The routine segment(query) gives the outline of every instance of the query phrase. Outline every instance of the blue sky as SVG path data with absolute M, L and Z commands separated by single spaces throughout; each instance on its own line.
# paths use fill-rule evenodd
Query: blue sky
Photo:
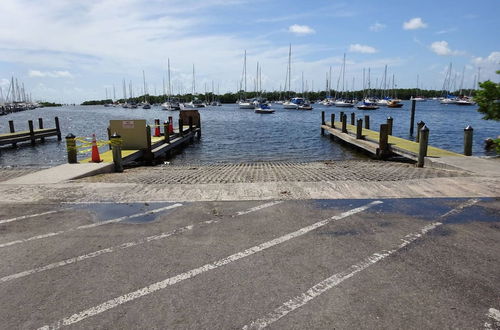
M 0 5 L 0 86 L 5 95 L 11 75 L 16 77 L 35 98 L 67 103 L 104 98 L 106 88 L 111 96 L 114 84 L 117 98 L 123 96 L 122 80 L 132 83 L 135 96 L 143 91 L 142 69 L 145 71 L 149 94 L 162 92 L 168 59 L 170 57 L 173 92 L 190 92 L 192 84 L 192 67 L 194 63 L 196 74 L 196 91 L 200 93 L 218 86 L 221 93 L 235 91 L 241 78 L 244 51 L 247 50 L 247 90 L 253 90 L 257 60 L 262 68 L 262 87 L 266 90 L 277 90 L 284 84 L 288 57 L 288 45 L 292 44 L 292 89 L 300 91 L 302 71 L 309 90 L 314 86 L 314 90 L 325 89 L 325 76 L 331 65 L 333 70 L 332 85 L 336 87 L 344 53 L 346 53 L 346 85 L 361 89 L 363 68 L 370 68 L 372 86 L 381 81 L 386 64 L 390 78 L 394 74 L 397 87 L 416 88 L 418 75 L 419 87 L 441 89 L 448 66 L 452 61 L 457 89 L 465 67 L 464 87 L 471 87 L 480 67 L 480 80 L 499 80 L 494 71 L 500 69 L 500 4 L 499 0 L 459 1 L 336 1 L 208 0 L 202 1 L 182 0 L 154 0 L 150 1 L 128 0 L 1 0 Z

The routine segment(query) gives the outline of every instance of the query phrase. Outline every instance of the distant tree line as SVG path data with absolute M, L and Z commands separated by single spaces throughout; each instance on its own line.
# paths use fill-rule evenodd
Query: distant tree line
M 44 107 L 58 107 L 62 106 L 62 104 L 50 102 L 38 102 L 38 104 Z
M 218 95 L 211 93 L 192 95 L 194 94 L 172 95 L 171 98 L 176 98 L 181 102 L 191 102 L 195 97 L 204 102 L 218 101 L 222 103 L 234 103 L 241 99 L 248 99 L 258 97 L 265 98 L 270 101 L 275 101 L 288 99 L 299 96 L 308 98 L 310 100 L 321 100 L 327 97 L 327 91 L 299 93 L 293 91 L 289 92 L 281 92 L 277 91 L 267 92 L 247 92 L 241 91 L 237 93 L 229 93 Z M 435 97 L 446 96 L 443 91 L 437 90 L 409 89 L 396 89 L 388 91 L 381 91 L 375 90 L 370 92 L 366 91 L 341 92 L 333 90 L 329 93 L 331 97 L 357 99 L 361 99 L 366 96 L 377 97 L 389 97 L 407 100 L 414 96 L 419 96 L 428 98 Z M 128 99 L 119 99 L 115 101 L 123 104 L 126 100 L 129 103 L 140 103 L 147 99 L 149 103 L 154 104 L 156 103 L 161 104 L 167 100 L 167 95 L 151 96 L 153 95 L 144 95 Z M 81 105 L 100 105 L 113 103 L 112 99 L 104 99 L 102 100 L 92 100 L 83 102 Z M 475 95 L 475 90 L 462 90 L 462 95 Z M 453 93 L 453 95 L 460 95 L 458 90 Z

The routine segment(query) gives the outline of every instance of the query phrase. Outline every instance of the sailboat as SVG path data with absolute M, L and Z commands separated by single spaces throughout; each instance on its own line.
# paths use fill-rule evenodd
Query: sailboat
M 169 110 L 171 111 L 176 110 L 180 110 L 180 105 L 178 99 L 171 98 L 172 91 L 171 84 L 170 65 L 170 61 L 168 57 L 168 72 L 167 70 L 168 76 L 168 88 L 167 95 L 168 93 L 167 100 L 163 103 L 161 105 L 162 109 L 165 110 Z
M 246 49 L 244 52 L 244 64 L 243 69 L 244 91 L 243 99 L 238 101 L 239 108 L 242 109 L 254 109 L 254 104 L 246 99 L 247 84 L 247 80 L 246 73 L 247 72 L 246 67 Z
M 300 104 L 301 104 L 305 101 L 303 100 L 305 99 L 296 97 L 297 98 L 293 98 L 288 101 L 283 102 L 283 108 L 286 109 L 290 109 L 294 110 L 298 109 Z M 288 91 L 286 92 L 290 93 L 291 89 L 291 45 L 290 43 L 289 49 L 289 53 L 287 71 L 287 76 L 286 74 L 288 85 Z M 286 85 L 285 83 L 285 87 L 286 89 Z
M 142 108 L 145 109 L 150 109 L 151 107 L 151 106 L 147 100 L 147 96 L 146 98 L 147 92 L 146 84 L 145 73 L 143 69 L 143 76 L 144 94 L 144 102 Z
M 451 61 L 443 84 L 443 91 L 445 95 L 440 99 L 440 103 L 443 104 L 456 104 L 457 100 L 455 96 L 450 94 L 451 79 L 452 71 L 452 64 Z
M 342 78 L 342 89 L 341 98 L 335 101 L 334 104 L 337 107 L 352 107 L 354 106 L 353 102 L 344 98 L 343 95 L 345 91 L 345 62 L 346 56 L 344 52 L 343 63 L 341 72 Z

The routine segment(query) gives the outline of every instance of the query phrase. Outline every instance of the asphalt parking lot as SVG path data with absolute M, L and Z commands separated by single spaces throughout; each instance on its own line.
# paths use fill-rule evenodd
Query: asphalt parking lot
M 153 328 L 158 329 L 252 329 L 268 327 L 272 329 L 432 329 L 443 328 L 470 329 L 499 328 L 500 321 L 500 198 L 423 198 L 417 199 L 253 201 L 168 203 L 103 203 L 2 205 L 0 213 L 0 323 L 4 329 L 62 328 L 95 329 Z

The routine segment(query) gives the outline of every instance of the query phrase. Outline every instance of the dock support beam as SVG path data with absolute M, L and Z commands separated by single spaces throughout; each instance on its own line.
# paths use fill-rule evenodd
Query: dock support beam
M 66 136 L 66 142 L 67 154 L 68 162 L 69 164 L 73 164 L 77 163 L 77 153 L 75 137 L 75 136 L 71 133 Z
M 179 136 L 182 137 L 183 135 L 183 121 L 180 117 L 178 121 L 179 129 Z
M 420 168 L 424 167 L 425 159 L 426 155 L 427 157 L 428 141 L 429 133 L 429 129 L 424 125 L 420 131 L 419 135 L 420 135 L 419 147 L 419 151 L 417 163 L 417 167 L 421 167 Z
M 354 126 L 355 124 L 355 114 L 353 111 L 351 114 L 351 119 L 350 124 Z
M 347 115 L 342 113 L 342 133 L 348 133 L 347 128 Z
M 357 121 L 356 134 L 356 139 L 363 139 L 362 130 L 363 121 L 362 119 L 358 119 Z
M 42 118 L 38 118 L 39 129 L 43 129 L 44 127 L 43 123 L 43 119 Z M 43 137 L 41 138 L 40 139 L 40 140 L 42 143 L 45 142 L 45 138 Z
M 464 155 L 466 156 L 470 156 L 472 155 L 473 135 L 473 129 L 469 124 L 464 130 Z
M 412 100 L 411 108 L 410 123 L 410 128 L 409 135 L 412 136 L 413 136 L 414 130 L 415 110 L 416 104 L 416 100 Z
M 164 129 L 164 139 L 165 143 L 170 143 L 170 136 L 168 126 L 169 128 L 169 122 L 167 121 L 165 121 L 163 125 Z
M 321 114 L 321 125 L 325 125 L 325 111 L 322 111 Z M 324 136 L 325 131 L 323 130 L 325 129 L 321 128 L 321 135 Z
M 383 159 L 389 154 L 388 133 L 388 125 L 386 124 L 381 124 L 380 126 L 379 139 L 379 147 L 377 150 L 377 156 L 379 159 Z
M 423 121 L 419 121 L 417 124 L 417 134 L 415 140 L 415 142 L 419 142 L 420 138 L 420 132 L 423 127 L 424 125 L 425 127 L 425 123 Z
M 60 127 L 59 120 L 59 119 L 56 115 L 55 119 L 55 123 L 57 135 L 58 140 L 60 141 L 62 140 Z
M 14 123 L 12 119 L 11 121 L 10 119 L 9 124 L 10 133 L 15 133 Z M 15 143 L 12 143 L 12 147 L 14 148 L 17 147 L 17 143 L 13 142 Z
M 370 119 L 369 115 L 365 115 L 364 118 L 365 123 L 365 127 L 363 128 L 367 129 L 370 129 Z
M 33 125 L 33 121 L 31 120 L 29 120 L 28 123 L 29 128 L 30 136 L 31 145 L 34 146 L 36 145 L 34 129 Z
M 335 119 L 335 115 L 333 112 L 331 115 L 331 128 L 335 128 L 335 123 L 334 125 Z
M 387 119 L 388 131 L 388 135 L 392 135 L 393 129 L 393 119 L 392 117 L 388 117 Z

